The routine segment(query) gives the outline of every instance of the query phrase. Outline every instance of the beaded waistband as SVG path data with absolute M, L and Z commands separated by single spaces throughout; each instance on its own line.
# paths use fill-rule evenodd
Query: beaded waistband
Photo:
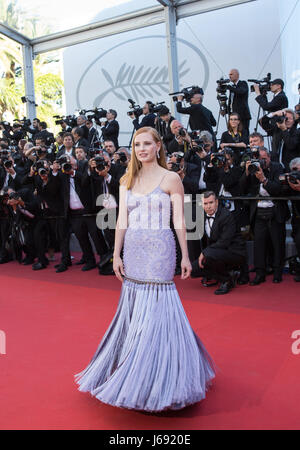
M 124 280 L 139 284 L 143 284 L 158 285 L 171 285 L 175 283 L 172 281 L 168 281 L 150 280 L 139 280 L 126 277 L 124 277 Z

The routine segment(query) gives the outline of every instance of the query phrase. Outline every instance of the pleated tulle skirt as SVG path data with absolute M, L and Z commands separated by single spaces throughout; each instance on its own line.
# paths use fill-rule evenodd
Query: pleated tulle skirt
M 124 279 L 117 311 L 92 360 L 85 370 L 75 376 L 80 391 L 89 392 L 102 402 L 119 407 L 153 412 L 171 409 L 180 409 L 204 399 L 209 385 L 215 374 L 212 361 L 200 340 L 192 330 L 173 282 L 159 283 L 144 283 L 134 280 Z

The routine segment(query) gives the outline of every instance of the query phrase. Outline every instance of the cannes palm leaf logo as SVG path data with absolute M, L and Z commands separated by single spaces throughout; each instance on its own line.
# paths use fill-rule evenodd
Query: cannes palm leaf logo
M 154 94 L 158 96 L 169 92 L 168 70 L 167 66 L 150 68 L 143 65 L 137 68 L 135 65 L 127 65 L 125 62 L 120 68 L 116 76 L 114 81 L 110 73 L 102 67 L 101 71 L 110 87 L 94 99 L 94 107 L 100 106 L 104 98 L 109 94 L 113 94 L 117 99 L 127 101 L 128 98 L 132 98 L 136 101 L 145 100 L 145 98 L 152 98 Z M 183 78 L 191 69 L 186 67 L 187 60 L 184 60 L 179 67 L 179 78 Z

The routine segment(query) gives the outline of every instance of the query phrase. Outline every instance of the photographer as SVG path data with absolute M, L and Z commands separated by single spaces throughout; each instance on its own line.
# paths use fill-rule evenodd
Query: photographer
M 89 148 L 89 144 L 87 140 L 84 136 L 84 131 L 83 127 L 76 127 L 72 129 L 72 133 L 74 140 L 74 146 L 75 148 L 79 146 L 82 147 L 82 146 L 87 149 Z
M 76 237 L 82 250 L 82 259 L 85 263 L 81 271 L 88 271 L 97 267 L 93 250 L 89 238 L 90 235 L 101 260 L 106 257 L 108 249 L 105 241 L 102 235 L 97 228 L 96 221 L 96 205 L 92 195 L 90 181 L 86 174 L 77 169 L 77 162 L 74 158 L 70 157 L 70 162 L 63 163 L 61 166 L 62 170 L 57 174 L 60 184 L 60 188 L 63 198 L 63 215 L 65 219 L 69 220 Z M 67 265 L 63 263 L 57 268 L 57 272 L 62 272 L 67 270 Z
M 228 106 L 228 111 L 231 113 L 237 113 L 239 116 L 245 132 L 249 136 L 249 126 L 251 118 L 250 110 L 248 104 L 249 90 L 247 82 L 239 80 L 239 71 L 236 69 L 232 69 L 229 74 L 229 78 L 231 83 L 227 85 L 227 88 L 230 92 Z
M 87 117 L 84 115 L 82 114 L 78 116 L 76 120 L 78 126 L 73 128 L 81 128 L 81 129 L 83 133 L 80 133 L 80 136 L 84 138 L 86 140 L 88 140 L 89 130 L 87 126 L 86 125 Z
M 31 129 L 29 124 L 25 124 L 24 126 L 24 130 L 32 135 L 31 139 L 32 137 L 33 142 L 35 142 L 36 136 L 40 131 L 39 126 L 40 121 L 38 118 L 34 118 L 32 124 L 33 129 L 32 127 Z
M 294 240 L 297 250 L 298 258 L 300 258 L 300 157 L 297 157 L 290 162 L 290 173 L 285 175 L 283 178 L 282 191 L 283 195 L 295 197 L 299 197 L 299 201 L 295 200 L 292 201 L 292 236 Z M 296 274 L 294 278 L 295 282 L 300 282 L 300 269 L 296 269 Z
M 175 152 L 181 152 L 186 153 L 191 143 L 191 139 L 185 128 L 183 126 L 178 120 L 173 120 L 170 126 L 171 133 L 173 134 L 173 138 L 170 142 L 168 148 L 168 153 L 171 154 Z
M 265 148 L 260 148 L 259 153 L 259 160 L 251 160 L 246 162 L 246 169 L 240 181 L 241 193 L 245 195 L 264 197 L 264 200 L 250 200 L 250 224 L 254 233 L 254 261 L 256 276 L 254 280 L 250 283 L 252 286 L 257 285 L 265 281 L 266 271 L 266 246 L 269 236 L 271 240 L 273 253 L 273 262 L 272 267 L 274 268 L 273 283 L 280 283 L 282 280 L 282 272 L 284 260 L 285 244 L 285 223 L 289 216 L 288 206 L 285 202 L 268 200 L 269 196 L 280 196 L 281 188 L 279 177 L 283 172 L 282 166 L 277 162 L 271 162 L 269 151 Z
M 280 162 L 284 167 L 287 172 L 289 169 L 289 164 L 291 160 L 300 155 L 300 130 L 297 129 L 296 118 L 294 111 L 290 110 L 281 110 L 269 114 L 261 119 L 261 125 L 268 134 L 272 136 L 272 148 L 271 157 L 272 161 Z
M 77 166 L 80 171 L 80 172 L 84 173 L 83 172 L 88 169 L 88 165 L 87 152 L 85 148 L 80 146 L 76 148 L 75 149 L 75 155 L 77 162 Z
M 99 137 L 98 130 L 94 126 L 93 121 L 92 119 L 89 119 L 86 121 L 86 125 L 89 131 L 88 137 L 87 141 L 88 139 L 89 148 L 93 148 L 96 143 L 98 143 L 99 139 Z
M 251 149 L 260 147 L 264 147 L 264 138 L 261 133 L 255 132 L 249 135 L 249 146 Z
M 35 134 L 35 141 L 37 141 L 37 139 L 40 139 L 44 141 L 46 146 L 48 147 L 55 142 L 54 135 L 47 130 L 47 126 L 46 122 L 39 122 L 38 125 L 39 132 Z
M 208 279 L 218 280 L 220 284 L 219 288 L 215 291 L 215 295 L 223 295 L 229 293 L 231 289 L 235 286 L 237 274 L 235 271 L 246 264 L 246 246 L 238 230 L 233 216 L 227 209 L 222 207 L 217 198 L 215 192 L 209 191 L 203 194 L 202 203 L 205 214 L 205 232 L 202 241 L 202 251 L 198 260 L 194 261 L 192 265 L 193 269 L 192 273 L 192 277 L 202 276 Z
M 24 265 L 33 265 L 36 254 L 34 243 L 34 229 L 37 223 L 38 207 L 37 201 L 31 192 L 27 189 L 23 189 L 16 192 L 12 189 L 8 189 L 9 197 L 7 204 L 9 207 L 12 224 L 11 243 L 14 258 Z M 22 252 L 25 252 L 25 258 L 22 260 Z
M 149 126 L 150 127 L 155 128 L 155 122 L 156 116 L 152 111 L 153 106 L 154 108 L 154 104 L 150 101 L 146 101 L 145 105 L 143 106 L 142 113 L 144 116 L 140 124 L 139 121 L 139 117 L 136 117 L 135 113 L 133 111 L 128 113 L 129 117 L 131 117 L 132 120 L 133 118 L 133 125 L 136 131 L 140 128 Z
M 103 140 L 109 140 L 113 141 L 116 149 L 118 149 L 119 145 L 118 141 L 119 131 L 119 124 L 117 120 L 116 121 L 117 113 L 114 109 L 109 109 L 106 114 L 106 120 L 104 119 L 100 119 L 101 124 L 101 128 Z
M 26 133 L 23 129 L 22 124 L 18 123 L 13 123 L 12 128 L 11 126 L 11 131 L 8 129 L 3 127 L 3 125 L 0 125 L 0 129 L 4 130 L 3 131 L 3 136 L 4 136 L 9 139 L 18 143 L 19 141 L 25 137 Z
M 9 197 L 8 192 L 8 188 L 6 188 L 0 192 L 0 265 L 8 262 L 13 258 L 10 251 L 8 242 L 11 229 L 11 222 L 8 205 L 7 204 Z
M 169 151 L 169 145 L 173 139 L 175 137 L 174 136 L 171 130 L 171 124 L 175 119 L 171 114 L 169 110 L 166 106 L 162 106 L 162 107 L 158 113 L 158 115 L 155 120 L 155 125 L 156 129 L 161 136 L 163 140 L 163 142 L 167 151 L 167 153 L 173 153 Z
M 8 187 L 16 190 L 20 188 L 21 184 L 21 179 L 17 175 L 14 165 L 14 161 L 9 150 L 2 150 L 0 153 L 0 191 Z
M 35 192 L 35 197 L 39 207 L 34 230 L 33 237 L 38 261 L 32 265 L 32 270 L 40 270 L 46 268 L 49 263 L 45 253 L 51 248 L 55 248 L 56 234 L 58 219 L 55 218 L 62 215 L 62 202 L 58 181 L 52 174 L 50 167 L 51 162 L 46 160 L 40 160 L 38 164 L 31 167 L 30 172 L 23 180 L 23 185 L 30 186 L 31 184 L 31 190 Z
M 230 147 L 234 149 L 238 149 L 241 150 L 246 148 L 249 143 L 248 133 L 243 128 L 239 115 L 237 113 L 233 113 L 229 115 L 229 119 L 227 127 L 229 131 L 223 132 L 220 143 L 220 149 L 222 150 L 226 147 Z
M 209 131 L 214 136 L 213 127 L 217 125 L 214 117 L 211 111 L 206 108 L 202 105 L 202 100 L 203 96 L 199 93 L 196 93 L 191 96 L 190 103 L 191 106 L 187 107 L 183 107 L 182 102 L 185 96 L 179 95 L 178 97 L 178 101 L 176 104 L 176 108 L 179 113 L 186 114 L 190 115 L 189 124 L 192 131 L 197 130 L 204 131 Z
M 274 96 L 270 103 L 268 102 L 267 93 L 266 91 L 261 92 L 259 84 L 254 84 L 254 91 L 257 95 L 256 100 L 263 110 L 269 112 L 269 113 L 284 109 L 288 107 L 288 99 L 285 93 L 283 92 L 284 84 L 283 80 L 279 79 L 275 79 L 274 81 L 270 82 L 270 89 Z
M 103 144 L 104 148 L 104 149 L 109 155 L 112 161 L 114 153 L 116 152 L 116 148 L 114 142 L 110 140 L 105 140 Z

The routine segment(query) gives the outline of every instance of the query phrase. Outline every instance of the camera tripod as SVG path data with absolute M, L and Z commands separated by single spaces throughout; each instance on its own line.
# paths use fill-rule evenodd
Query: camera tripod
M 217 138 L 219 127 L 221 116 L 224 117 L 226 124 L 226 128 L 227 130 L 228 122 L 228 112 L 227 112 L 224 114 L 222 114 L 222 108 L 220 107 L 218 116 L 217 125 L 215 133 L 216 138 Z

